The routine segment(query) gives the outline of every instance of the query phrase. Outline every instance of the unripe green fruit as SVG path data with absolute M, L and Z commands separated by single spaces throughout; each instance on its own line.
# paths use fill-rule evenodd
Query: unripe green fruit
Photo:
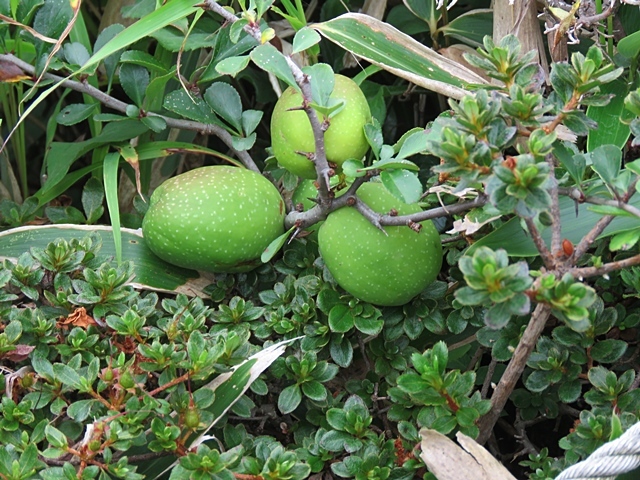
M 114 376 L 114 372 L 112 368 L 111 367 L 107 367 L 103 372 L 103 380 L 107 382 L 111 382 L 113 380 Z
M 186 427 L 191 429 L 195 429 L 199 426 L 200 422 L 200 416 L 197 408 L 193 407 L 188 409 L 185 413 L 184 421 Z
M 157 256 L 168 262 L 182 267 L 211 272 L 246 272 L 260 265 L 260 255 L 271 242 L 284 232 L 285 206 L 278 190 L 265 178 L 256 172 L 232 166 L 213 166 L 196 169 L 170 179 L 157 188 L 150 200 L 150 205 L 143 222 L 142 229 L 146 243 Z
M 311 199 L 317 198 L 318 194 L 318 190 L 314 180 L 304 179 L 299 182 L 292 195 L 292 202 L 294 207 L 301 203 L 303 207 L 303 211 L 309 210 L 317 204 Z
M 100 450 L 102 444 L 101 443 L 99 440 L 93 439 L 95 440 L 91 440 L 88 445 L 89 450 L 93 452 L 96 452 Z
M 290 86 L 282 95 L 275 106 L 271 120 L 271 135 L 273 152 L 280 165 L 296 175 L 308 179 L 316 178 L 315 164 L 305 156 L 296 152 L 315 153 L 315 143 L 312 128 L 306 113 L 302 110 L 289 110 L 302 106 L 302 95 Z M 345 100 L 344 108 L 330 118 L 330 126 L 324 135 L 326 156 L 329 161 L 340 165 L 350 158 L 360 159 L 367 151 L 369 146 L 363 131 L 363 126 L 371 121 L 371 112 L 365 96 L 356 83 L 349 78 L 341 75 L 335 75 L 335 85 L 330 98 Z
M 338 284 L 353 296 L 367 302 L 382 306 L 403 305 L 424 290 L 436 277 L 442 265 L 442 249 L 438 233 L 430 220 L 421 222 L 422 228 L 418 233 L 405 226 L 385 226 L 386 235 L 374 226 L 354 208 L 344 207 L 330 214 L 319 230 L 319 249 L 324 262 Z M 404 204 L 378 183 L 365 183 L 357 191 L 358 197 L 377 213 L 386 214 L 395 208 L 400 216 L 420 212 L 420 206 Z
M 123 372 L 122 371 L 121 377 L 120 375 L 119 382 L 120 386 L 124 388 L 125 389 L 129 389 L 134 387 L 135 385 L 135 381 L 132 374 L 127 370 Z

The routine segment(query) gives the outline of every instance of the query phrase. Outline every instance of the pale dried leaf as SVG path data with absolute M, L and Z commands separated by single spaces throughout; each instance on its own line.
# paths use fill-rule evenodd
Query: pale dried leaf
M 422 438 L 421 447 L 422 451 L 420 456 L 433 474 L 440 480 L 458 480 L 462 479 L 485 480 L 516 480 L 513 476 L 501 465 L 494 459 L 493 463 L 488 460 L 486 456 L 493 458 L 483 447 L 474 442 L 471 438 L 467 437 L 463 440 L 465 446 L 472 454 L 466 451 L 446 436 L 434 430 L 422 429 L 420 433 Z M 472 441 L 475 447 L 470 446 Z M 484 454 L 479 452 L 484 450 Z

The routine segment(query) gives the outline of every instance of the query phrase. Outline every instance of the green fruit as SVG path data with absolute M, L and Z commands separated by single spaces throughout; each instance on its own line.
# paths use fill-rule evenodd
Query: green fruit
M 421 222 L 422 228 L 419 234 L 405 226 L 384 227 L 386 235 L 374 226 L 354 208 L 344 207 L 330 214 L 319 231 L 319 247 L 322 258 L 338 284 L 353 296 L 367 302 L 382 306 L 403 305 L 425 289 L 436 277 L 442 265 L 442 249 L 438 234 L 431 220 Z M 358 190 L 357 194 L 368 206 L 378 213 L 387 213 L 394 208 L 400 216 L 420 212 L 420 206 L 404 204 L 390 193 L 381 183 L 365 183 Z
M 150 249 L 163 260 L 182 267 L 214 272 L 246 272 L 260 265 L 260 255 L 271 242 L 285 231 L 283 224 L 285 213 L 284 203 L 277 189 L 265 178 L 256 172 L 232 166 L 213 166 L 196 169 L 170 179 L 157 188 L 153 194 L 142 227 L 144 238 Z
M 292 202 L 295 207 L 301 203 L 304 211 L 310 210 L 317 204 L 312 200 L 318 197 L 318 189 L 315 184 L 315 180 L 304 179 L 299 182 L 292 195 Z
M 298 176 L 310 179 L 316 178 L 315 166 L 308 158 L 296 152 L 315 152 L 315 143 L 312 129 L 306 113 L 301 110 L 289 110 L 302 105 L 302 95 L 290 86 L 282 95 L 275 106 L 271 120 L 271 135 L 273 152 L 279 163 L 288 170 Z M 344 108 L 330 119 L 330 126 L 324 135 L 327 160 L 340 165 L 350 158 L 360 159 L 367 151 L 369 146 L 364 134 L 363 126 L 371 121 L 371 112 L 365 96 L 356 83 L 347 77 L 335 74 L 335 85 L 331 98 L 345 101 Z
M 200 422 L 200 416 L 197 408 L 193 407 L 188 409 L 185 413 L 185 417 L 184 418 L 186 427 L 191 429 L 195 429 L 199 426 Z
M 135 381 L 131 372 L 127 370 L 126 369 L 123 373 L 122 371 L 119 381 L 120 386 L 121 386 L 125 389 L 129 389 L 134 387 L 135 385 Z

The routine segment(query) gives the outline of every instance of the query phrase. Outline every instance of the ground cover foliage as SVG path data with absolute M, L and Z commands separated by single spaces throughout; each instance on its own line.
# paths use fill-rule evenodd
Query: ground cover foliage
M 302 2 L 298 1 L 204 2 L 67 2 L 63 0 L 0 1 L 0 94 L 4 148 L 0 154 L 0 254 L 4 257 L 0 273 L 0 479 L 110 478 L 279 479 L 327 478 L 386 479 L 434 478 L 421 457 L 423 427 L 449 435 L 460 431 L 482 443 L 519 478 L 550 479 L 638 421 L 640 411 L 638 344 L 640 266 L 637 191 L 638 176 L 640 11 L 633 3 L 547 5 L 543 11 L 551 67 L 521 46 L 532 42 L 521 34 L 491 39 L 499 20 L 484 2 Z M 141 225 L 151 190 L 178 172 L 210 164 L 231 164 L 265 173 L 287 201 L 286 234 L 269 245 L 261 266 L 247 273 L 207 275 L 171 266 L 154 257 L 134 229 Z M 355 208 L 375 225 L 419 229 L 419 222 L 434 219 L 444 246 L 444 265 L 436 281 L 404 306 L 380 307 L 349 295 L 338 286 L 318 253 L 317 224 L 338 208 Z M 374 120 L 364 130 L 371 149 L 365 158 L 346 160 L 341 171 L 316 150 L 316 185 L 298 201 L 294 191 L 302 181 L 280 167 L 270 153 L 269 118 L 279 92 L 289 85 L 302 91 L 306 113 L 329 115 L 341 106 L 330 102 L 334 71 L 355 79 L 366 96 Z M 401 202 L 418 204 L 422 211 L 408 215 L 376 214 L 356 196 L 360 184 L 378 181 Z M 314 126 L 316 147 L 323 143 L 322 124 Z

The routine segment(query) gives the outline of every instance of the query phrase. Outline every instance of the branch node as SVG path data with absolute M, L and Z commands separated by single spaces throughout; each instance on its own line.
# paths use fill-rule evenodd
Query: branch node
M 407 225 L 410 228 L 415 232 L 418 233 L 421 231 L 422 227 L 422 225 L 413 221 L 409 221 Z

